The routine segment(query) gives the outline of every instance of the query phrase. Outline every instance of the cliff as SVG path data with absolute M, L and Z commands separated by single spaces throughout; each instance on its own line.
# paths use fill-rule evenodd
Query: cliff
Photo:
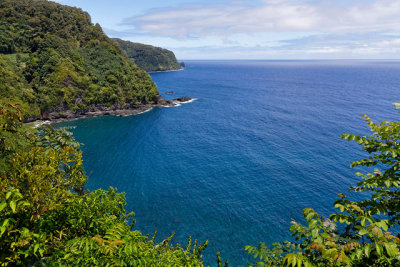
M 79 115 L 92 110 L 100 110 L 133 109 L 153 104 L 157 105 L 161 98 L 155 85 L 150 76 L 125 56 L 118 45 L 104 34 L 99 24 L 93 25 L 89 14 L 80 9 L 42 0 L 1 0 L 0 5 L 0 98 L 12 98 L 22 104 L 29 105 L 29 118 L 53 119 L 65 116 L 65 112 Z

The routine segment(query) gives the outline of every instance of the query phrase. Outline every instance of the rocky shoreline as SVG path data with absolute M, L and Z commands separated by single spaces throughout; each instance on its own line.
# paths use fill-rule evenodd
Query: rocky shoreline
M 112 107 L 108 107 L 104 105 L 94 105 L 85 110 L 71 110 L 64 106 L 53 109 L 47 111 L 42 113 L 40 117 L 33 117 L 26 120 L 25 122 L 48 121 L 56 123 L 60 122 L 69 121 L 84 118 L 95 117 L 107 115 L 120 116 L 128 116 L 143 113 L 152 109 L 156 107 L 171 107 L 179 105 L 181 103 L 189 102 L 194 99 L 187 97 L 182 97 L 171 100 L 165 100 L 159 95 L 153 103 L 143 103 L 139 105 L 134 104 L 128 105 L 115 105 Z

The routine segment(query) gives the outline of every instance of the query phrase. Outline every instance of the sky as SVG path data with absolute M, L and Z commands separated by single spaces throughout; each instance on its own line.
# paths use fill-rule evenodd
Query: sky
M 93 23 L 99 23 L 107 35 L 131 41 L 154 45 L 172 50 L 179 60 L 201 59 L 400 59 L 400 0 L 231 0 L 72 0 L 56 0 L 63 4 L 79 7 L 91 15 Z

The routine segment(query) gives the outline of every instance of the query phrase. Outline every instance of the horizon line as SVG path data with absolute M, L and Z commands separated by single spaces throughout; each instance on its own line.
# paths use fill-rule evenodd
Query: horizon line
M 396 59 L 388 58 L 377 59 L 375 58 L 362 58 L 356 59 L 358 58 L 354 59 L 177 59 L 177 61 L 400 61 L 400 58 Z

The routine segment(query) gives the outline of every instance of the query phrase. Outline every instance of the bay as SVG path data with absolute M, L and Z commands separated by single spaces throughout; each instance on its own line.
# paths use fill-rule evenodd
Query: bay
M 332 203 L 339 192 L 347 193 L 347 188 L 358 180 L 349 164 L 365 156 L 356 145 L 340 139 L 340 135 L 346 133 L 369 134 L 361 114 L 366 113 L 375 121 L 399 119 L 392 102 L 400 101 L 400 61 L 339 61 L 185 61 L 187 68 L 182 71 L 151 74 L 161 94 L 170 99 L 186 95 L 197 99 L 193 102 L 170 108 L 158 108 L 142 114 L 128 117 L 116 117 L 108 116 L 84 119 L 58 124 L 62 126 L 77 126 L 73 131 L 77 140 L 83 144 L 84 165 L 89 177 L 87 188 L 93 190 L 113 186 L 126 193 L 127 209 L 135 211 L 136 228 L 151 236 L 157 229 L 159 241 L 175 232 L 174 242 L 185 247 L 189 235 L 202 241 L 209 240 L 209 245 L 204 254 L 204 263 L 214 265 L 217 251 L 234 266 L 243 265 L 250 259 L 244 250 L 245 245 L 257 245 L 259 241 L 270 243 L 288 239 L 291 219 L 302 221 L 301 208 L 312 207 L 325 216 L 333 212 Z M 164 92 L 175 91 L 171 95 Z

